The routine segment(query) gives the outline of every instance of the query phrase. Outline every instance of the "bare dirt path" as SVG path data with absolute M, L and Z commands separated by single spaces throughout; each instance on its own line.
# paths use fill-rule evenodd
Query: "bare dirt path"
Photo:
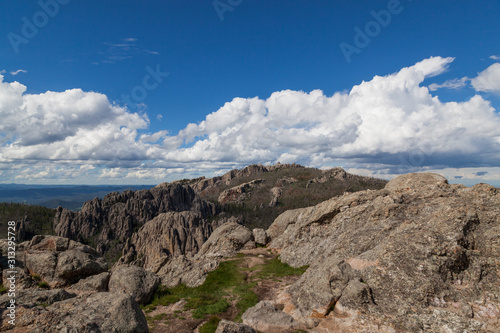
M 238 268 L 242 273 L 246 275 L 245 279 L 247 284 L 256 283 L 252 290 L 258 296 L 258 300 L 274 300 L 280 292 L 297 280 L 299 276 L 284 276 L 279 277 L 259 275 L 265 265 L 277 257 L 277 254 L 266 248 L 259 247 L 254 249 L 241 250 L 237 256 L 227 260 L 238 260 Z M 192 317 L 191 310 L 184 310 L 185 300 L 182 300 L 176 303 L 165 306 L 158 306 L 152 311 L 146 314 L 151 333 L 198 333 L 200 327 L 208 321 L 212 316 L 208 315 L 203 319 L 197 319 Z M 216 314 L 219 319 L 235 320 L 238 314 L 238 310 L 236 306 L 238 300 L 236 296 L 230 295 L 228 299 L 230 306 L 224 313 Z

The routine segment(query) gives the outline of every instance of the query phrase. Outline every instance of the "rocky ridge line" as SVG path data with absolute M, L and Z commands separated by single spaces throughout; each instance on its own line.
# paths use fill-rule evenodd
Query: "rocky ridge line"
M 81 211 L 77 212 L 70 211 L 59 207 L 54 220 L 54 229 L 57 235 L 93 245 L 100 254 L 105 254 L 112 246 L 114 250 L 121 250 L 121 245 L 143 225 L 162 213 L 187 211 L 195 213 L 204 218 L 216 214 L 215 206 L 200 198 L 191 187 L 178 184 L 163 184 L 149 190 L 127 191 L 120 193 L 110 193 L 102 199 L 96 198 L 84 204 Z

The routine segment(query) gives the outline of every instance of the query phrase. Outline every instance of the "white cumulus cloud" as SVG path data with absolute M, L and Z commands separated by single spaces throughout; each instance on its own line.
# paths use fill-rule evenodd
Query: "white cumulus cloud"
M 487 92 L 493 92 L 500 93 L 500 63 L 495 63 L 487 68 L 487 69 L 479 73 L 477 77 L 472 79 L 471 82 L 472 85 L 476 91 Z
M 147 128 L 149 124 L 148 116 L 129 112 L 124 108 L 112 104 L 105 95 L 93 92 L 85 92 L 79 89 L 74 89 L 61 92 L 48 92 L 41 94 L 25 94 L 26 87 L 18 82 L 5 83 L 0 75 L 0 132 L 4 139 L 4 143 L 0 151 L 0 161 L 18 161 L 35 160 L 70 161 L 86 160 L 95 161 L 112 161 L 121 160 L 128 161 L 146 158 L 148 148 L 138 138 L 138 130 Z
M 161 160 L 180 162 L 221 161 L 236 161 L 242 165 L 255 162 L 294 162 L 317 166 L 329 165 L 347 161 L 395 167 L 401 164 L 401 156 L 417 151 L 425 154 L 424 160 L 417 166 L 431 164 L 436 165 L 450 163 L 458 165 L 470 162 L 470 157 L 478 163 L 500 163 L 499 157 L 491 156 L 491 151 L 499 151 L 500 121 L 489 102 L 477 95 L 465 102 L 444 103 L 430 94 L 428 88 L 420 86 L 425 78 L 443 73 L 454 59 L 450 58 L 432 57 L 388 76 L 377 76 L 352 88 L 350 92 L 326 96 L 320 89 L 309 92 L 287 90 L 273 93 L 268 99 L 250 98 L 236 98 L 198 124 L 190 124 L 176 136 L 193 145 L 187 148 L 180 148 L 163 152 Z
M 488 100 L 479 95 L 460 102 L 443 102 L 422 84 L 425 79 L 443 73 L 453 63 L 453 58 L 432 57 L 388 75 L 379 76 L 355 86 L 349 92 L 339 92 L 329 96 L 317 89 L 309 92 L 288 90 L 274 92 L 267 98 L 235 98 L 197 124 L 189 124 L 176 135 L 163 131 L 148 133 L 149 120 L 146 114 L 134 113 L 113 103 L 103 94 L 73 89 L 62 92 L 48 92 L 41 94 L 27 94 L 25 86 L 17 82 L 4 82 L 0 76 L 0 181 L 44 181 L 62 179 L 91 183 L 158 183 L 165 180 L 215 174 L 252 163 L 296 163 L 318 167 L 339 166 L 380 176 L 420 170 L 452 169 L 470 167 L 492 170 L 500 165 L 500 118 Z M 492 65 L 471 82 L 482 89 L 493 86 L 497 69 Z M 462 85 L 462 79 L 440 85 L 448 87 Z M 485 177 L 494 175 L 491 170 Z

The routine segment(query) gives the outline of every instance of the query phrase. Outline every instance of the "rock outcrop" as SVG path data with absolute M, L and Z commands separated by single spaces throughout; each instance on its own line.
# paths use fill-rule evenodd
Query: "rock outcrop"
M 276 308 L 272 302 L 268 301 L 262 301 L 253 307 L 248 309 L 242 316 L 242 322 L 258 331 L 278 333 L 285 333 L 292 332 L 302 326 L 294 320 L 292 316 L 283 312 Z
M 35 276 L 48 284 L 51 288 L 64 286 L 78 282 L 79 279 L 100 273 L 107 270 L 107 263 L 93 248 L 65 238 L 53 236 L 35 236 L 27 245 L 21 261 L 30 275 Z
M 114 269 L 110 278 L 108 288 L 110 293 L 124 293 L 133 297 L 136 302 L 140 304 L 145 304 L 149 303 L 161 280 L 154 274 L 143 269 L 143 268 L 135 266 L 129 266 L 123 265 L 115 268 Z
M 450 332 L 494 332 L 500 330 L 500 195 L 494 187 L 482 183 L 469 188 L 462 185 L 449 185 L 444 177 L 436 174 L 409 174 L 393 179 L 383 190 L 358 192 L 337 197 L 312 207 L 288 211 L 279 216 L 267 231 L 272 240 L 269 246 L 280 251 L 282 261 L 295 267 L 310 265 L 306 273 L 281 296 L 284 312 L 318 332 L 342 331 L 347 332 L 436 332 L 444 330 Z
M 256 187 L 264 181 L 261 179 L 257 179 L 231 188 L 223 191 L 218 198 L 218 202 L 222 204 L 232 202 L 240 202 L 245 198 L 245 194 L 249 191 Z
M 235 169 L 228 172 L 221 176 L 210 178 L 201 177 L 193 180 L 183 180 L 172 183 L 175 184 L 180 184 L 188 182 L 193 189 L 198 193 L 206 192 L 216 187 L 230 186 L 233 180 L 249 178 L 261 174 L 281 170 L 296 170 L 305 169 L 305 167 L 294 163 L 292 164 L 282 164 L 278 163 L 275 165 L 250 165 L 242 169 Z M 291 180 L 292 182 L 297 181 L 292 178 L 287 178 L 282 180 L 286 182 Z M 164 184 L 158 185 L 163 186 Z
M 191 212 L 170 212 L 161 214 L 150 221 L 149 221 L 128 239 L 124 247 L 123 255 L 118 263 L 128 263 L 132 262 L 149 270 L 156 273 L 166 262 L 174 257 L 186 254 L 196 254 L 211 234 L 213 229 L 212 225 L 206 219 L 199 215 Z
M 159 283 L 159 278 L 139 267 L 120 266 L 115 269 L 110 279 L 106 261 L 91 247 L 65 238 L 54 236 L 36 236 L 31 240 L 17 245 L 15 299 L 16 313 L 15 332 L 148 332 L 146 319 L 138 304 L 148 302 Z M 0 245 L 1 265 L 5 282 L 10 283 L 9 279 L 12 274 L 12 269 L 5 265 L 6 243 L 2 241 Z M 0 331 L 12 329 L 7 310 L 0 313 Z M 11 304 L 12 296 L 5 294 L 0 297 L 0 306 L 5 307 Z
M 39 306 L 31 308 L 19 307 L 16 316 L 16 327 L 31 332 L 60 332 L 105 333 L 111 332 L 136 333 L 149 332 L 146 319 L 138 304 L 134 301 L 132 297 L 124 294 L 100 293 L 71 298 L 45 307 Z M 7 328 L 7 321 L 3 321 L 1 329 Z
M 148 222 L 125 243 L 123 254 L 114 267 L 126 264 L 136 265 L 156 274 L 161 280 L 162 285 L 173 287 L 181 283 L 191 287 L 200 286 L 204 281 L 207 274 L 217 268 L 219 263 L 222 259 L 234 256 L 237 252 L 247 244 L 251 243 L 253 235 L 248 229 L 239 224 L 235 218 L 221 219 L 219 227 L 215 228 L 205 219 L 198 215 L 191 212 L 168 212 L 160 215 Z
M 54 220 L 54 229 L 57 235 L 82 242 L 90 242 L 94 245 L 102 255 L 108 251 L 112 240 L 117 240 L 123 243 L 146 222 L 151 220 L 162 213 L 188 211 L 193 212 L 203 217 L 215 214 L 215 206 L 201 199 L 191 187 L 182 185 L 178 184 L 163 184 L 148 190 L 116 192 L 108 194 L 102 199 L 96 198 L 85 203 L 80 212 L 73 212 L 59 207 Z M 116 241 L 114 247 L 118 246 Z
M 190 287 L 195 287 L 201 285 L 205 280 L 208 273 L 216 269 L 223 259 L 235 256 L 238 251 L 250 243 L 253 243 L 252 238 L 252 232 L 243 226 L 233 221 L 230 221 L 215 229 L 203 245 L 197 254 L 187 253 L 189 254 L 174 257 L 166 262 L 156 273 L 162 279 L 162 284 L 169 287 L 173 287 L 182 283 Z
M 342 180 L 351 179 L 360 176 L 356 176 L 352 174 L 347 173 L 345 170 L 339 167 L 335 167 L 337 168 L 327 169 L 329 170 L 323 170 L 322 175 L 316 178 L 310 180 L 307 185 L 308 187 L 312 184 L 317 183 L 323 184 L 331 179 Z

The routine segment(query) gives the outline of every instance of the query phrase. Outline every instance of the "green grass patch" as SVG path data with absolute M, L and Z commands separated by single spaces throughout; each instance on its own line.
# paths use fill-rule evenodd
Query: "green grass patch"
M 48 283 L 46 282 L 42 282 L 38 284 L 38 287 L 46 289 L 49 289 L 50 287 Z
M 216 330 L 218 325 L 221 320 L 220 318 L 216 316 L 212 316 L 207 323 L 206 323 L 199 328 L 199 332 L 202 333 L 214 333 Z
M 246 273 L 255 270 L 261 270 L 253 277 L 263 279 L 278 279 L 280 277 L 303 274 L 308 267 L 295 268 L 283 263 L 277 258 L 269 260 L 264 264 L 250 268 L 243 268 L 239 266 L 244 259 L 240 255 L 237 259 L 221 262 L 218 268 L 208 274 L 206 280 L 201 286 L 194 288 L 189 288 L 184 285 L 180 285 L 173 288 L 159 287 L 154 296 L 151 304 L 143 307 L 143 310 L 147 313 L 160 305 L 166 306 L 184 299 L 186 303 L 183 310 L 191 310 L 193 318 L 200 319 L 204 318 L 208 315 L 216 315 L 226 312 L 230 306 L 230 300 L 236 300 L 237 315 L 235 321 L 241 321 L 241 315 L 249 308 L 257 304 L 259 300 L 258 295 L 252 290 L 256 287 L 256 282 L 248 282 L 246 278 Z
M 261 278 L 281 277 L 297 275 L 302 275 L 306 271 L 309 266 L 305 266 L 297 268 L 292 267 L 287 264 L 280 261 L 279 257 L 269 260 L 266 264 L 262 265 L 262 270 L 256 275 Z
M 238 312 L 237 316 L 234 321 L 240 322 L 242 314 L 249 308 L 255 306 L 259 301 L 258 295 L 254 292 L 253 292 L 252 288 L 254 288 L 256 284 L 254 281 L 253 283 L 241 285 L 234 288 L 234 292 L 239 295 L 239 299 L 236 305 Z
M 205 281 L 201 286 L 194 288 L 189 288 L 184 285 L 180 285 L 173 288 L 168 288 L 161 286 L 156 292 L 151 304 L 144 307 L 144 310 L 147 311 L 159 305 L 166 305 L 177 302 L 182 299 L 186 300 L 185 310 L 192 310 L 193 317 L 198 319 L 203 318 L 207 315 L 213 315 L 225 312 L 230 306 L 227 297 L 235 293 L 239 300 L 248 303 L 249 295 L 249 291 L 241 287 L 245 285 L 245 274 L 239 266 L 241 259 L 237 259 L 220 263 L 219 267 L 215 270 L 209 273 Z
M 206 302 L 205 300 L 201 302 L 196 302 L 196 304 L 189 307 L 189 302 L 185 306 L 192 309 L 193 309 L 192 314 L 193 318 L 200 319 L 205 317 L 205 315 L 224 313 L 230 306 L 230 305 L 225 298 L 220 299 L 214 302 L 210 301 Z
M 7 288 L 4 286 L 2 285 L 4 284 L 0 284 L 0 294 L 3 294 L 7 292 Z
M 152 321 L 153 320 L 155 321 L 165 319 L 163 318 L 168 317 L 168 314 L 164 313 L 162 313 L 157 315 L 156 315 L 152 317 Z

